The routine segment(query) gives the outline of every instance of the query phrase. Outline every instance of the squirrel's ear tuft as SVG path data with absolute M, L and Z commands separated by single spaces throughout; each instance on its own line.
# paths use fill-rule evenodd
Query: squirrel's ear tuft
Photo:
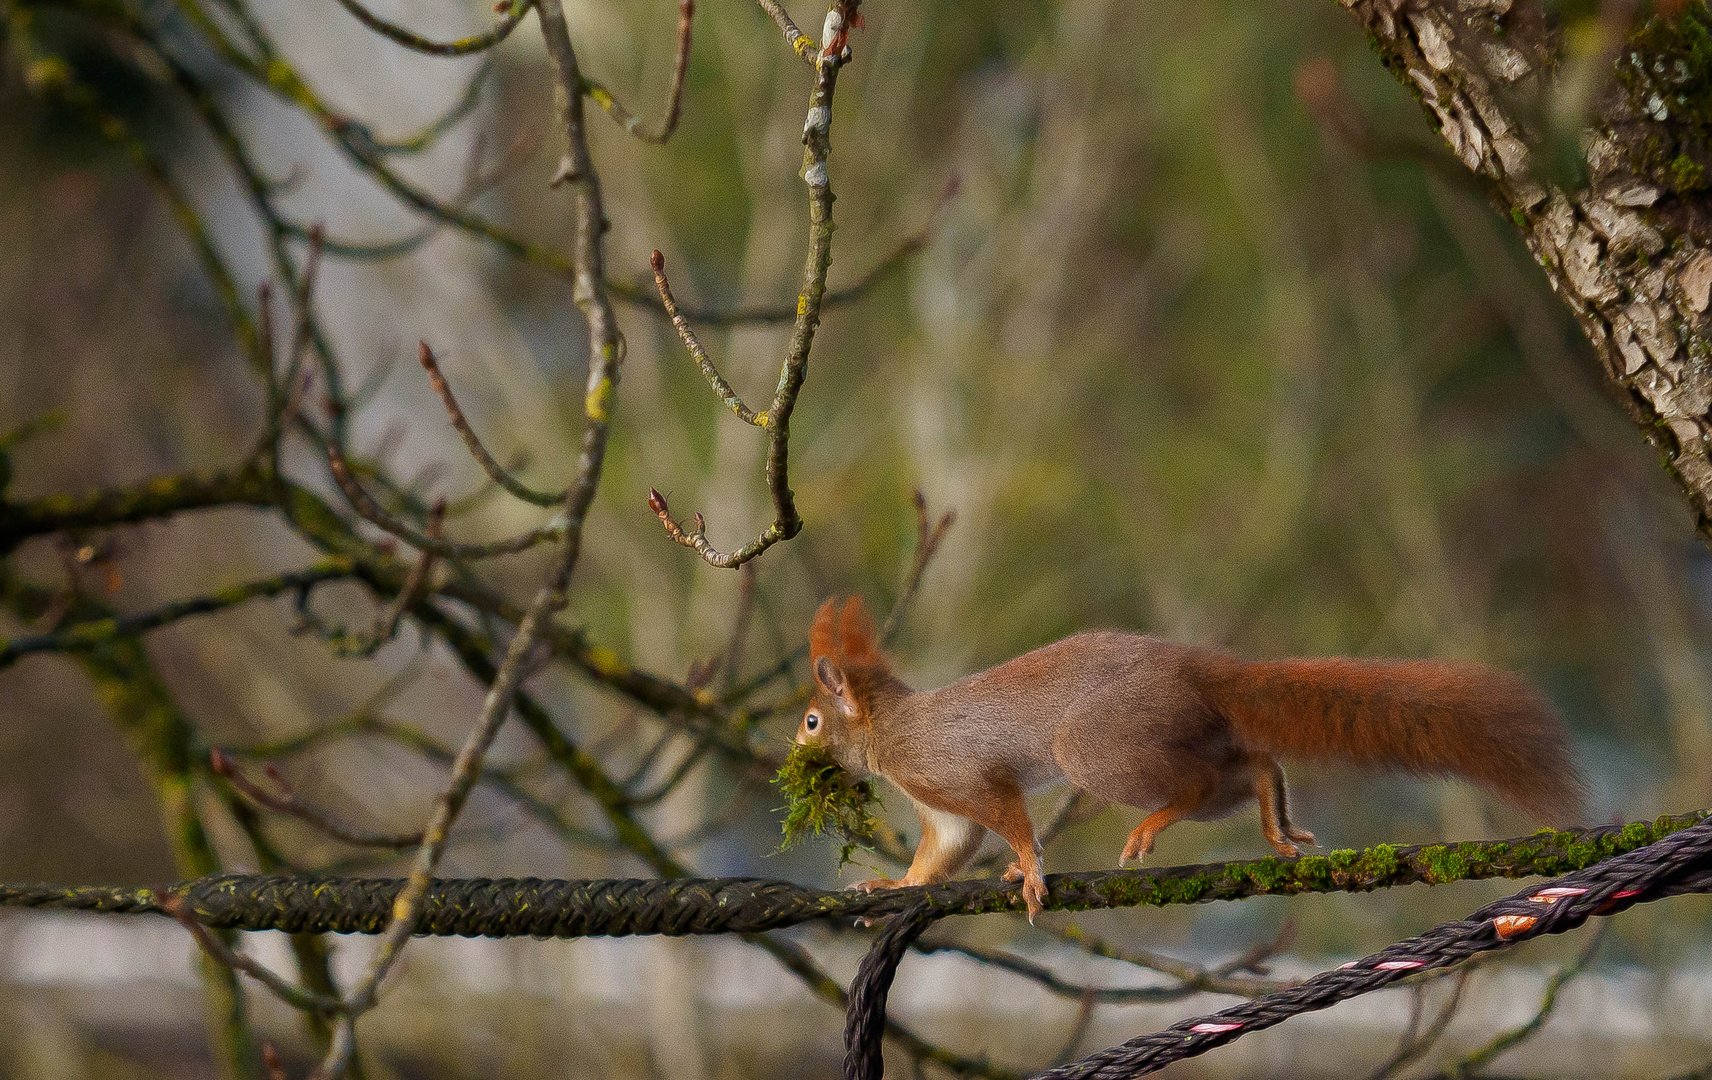
M 836 596 L 827 599 L 818 609 L 810 629 L 809 640 L 811 664 L 815 663 L 820 657 L 831 657 L 836 659 L 840 654 L 837 641 L 836 628 L 838 618 L 839 600 Z
M 889 666 L 880 645 L 878 628 L 860 596 L 852 596 L 844 607 L 841 620 L 841 635 L 842 654 L 848 667 L 875 667 L 884 669 Z

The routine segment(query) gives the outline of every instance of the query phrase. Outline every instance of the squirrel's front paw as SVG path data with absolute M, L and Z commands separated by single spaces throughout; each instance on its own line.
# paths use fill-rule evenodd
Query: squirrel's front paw
M 1001 880 L 1007 882 L 1015 882 L 1023 879 L 1025 875 L 1018 861 L 1013 861 L 1003 872 L 1001 876 Z
M 873 879 L 851 884 L 848 888 L 865 892 L 870 892 L 904 887 L 906 883 L 902 880 L 886 879 Z

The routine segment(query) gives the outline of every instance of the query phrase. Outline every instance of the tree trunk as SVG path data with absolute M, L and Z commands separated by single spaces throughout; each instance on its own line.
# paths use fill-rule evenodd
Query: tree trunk
M 1414 94 L 1459 159 L 1489 186 L 1493 199 L 1511 218 L 1601 359 L 1604 377 L 1645 438 L 1656 447 L 1696 513 L 1700 536 L 1712 544 L 1712 455 L 1707 439 L 1712 398 L 1712 148 L 1712 16 L 1702 2 L 1655 5 L 1676 10 L 1629 26 L 1607 16 L 1587 24 L 1608 46 L 1582 55 L 1566 55 L 1566 36 L 1536 0 L 1339 0 L 1367 31 L 1382 60 Z M 1549 116 L 1579 111 L 1573 137 L 1552 134 Z

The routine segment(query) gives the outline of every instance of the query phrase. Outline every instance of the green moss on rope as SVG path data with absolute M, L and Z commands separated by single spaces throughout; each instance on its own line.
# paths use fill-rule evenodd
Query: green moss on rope
M 811 835 L 817 838 L 831 831 L 841 837 L 840 866 L 847 862 L 857 847 L 866 847 L 881 823 L 873 811 L 881 804 L 873 784 L 846 771 L 823 747 L 794 745 L 773 781 L 787 797 L 781 850 L 792 846 Z

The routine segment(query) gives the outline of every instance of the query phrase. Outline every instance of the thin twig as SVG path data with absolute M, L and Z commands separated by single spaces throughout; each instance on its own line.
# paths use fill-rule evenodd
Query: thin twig
M 803 527 L 788 476 L 789 423 L 806 374 L 810 352 L 819 325 L 831 258 L 833 196 L 826 165 L 830 152 L 831 109 L 839 71 L 850 55 L 846 42 L 850 24 L 857 18 L 858 0 L 834 0 L 825 17 L 827 45 L 815 56 L 816 79 L 803 129 L 804 150 L 801 174 L 809 192 L 809 245 L 795 323 L 774 397 L 762 423 L 759 416 L 748 421 L 768 431 L 766 479 L 774 507 L 774 521 L 754 539 L 737 550 L 722 554 L 707 541 L 702 515 L 694 514 L 694 529 L 686 529 L 671 517 L 667 503 L 657 490 L 650 489 L 649 502 L 671 540 L 693 549 L 711 566 L 732 569 L 758 556 L 774 544 L 795 537 Z M 657 283 L 663 282 L 663 262 L 656 253 Z M 720 396 L 735 398 L 726 385 Z M 714 376 L 710 362 L 703 370 Z
M 767 413 L 757 414 L 745 404 L 731 386 L 720 374 L 689 324 L 680 313 L 665 272 L 665 262 L 662 253 L 656 249 L 651 256 L 651 265 L 662 305 L 684 344 L 720 400 L 747 424 L 762 428 L 768 427 Z
M 490 682 L 482 707 L 453 765 L 451 781 L 439 797 L 406 883 L 394 902 L 391 919 L 364 975 L 345 997 L 346 1007 L 319 1071 L 320 1080 L 340 1080 L 355 1050 L 355 1017 L 375 1005 L 380 985 L 415 931 L 430 884 L 454 823 L 481 773 L 487 751 L 519 698 L 536 646 L 556 614 L 566 606 L 568 586 L 580 554 L 583 525 L 599 483 L 624 345 L 604 288 L 603 235 L 607 220 L 586 136 L 580 70 L 560 0 L 536 0 L 535 9 L 555 75 L 558 118 L 565 134 L 565 151 L 553 183 L 570 185 L 573 196 L 575 286 L 572 298 L 589 325 L 589 381 L 584 403 L 583 446 L 576 475 L 565 500 L 564 524 L 553 569 L 532 600 Z
M 1058 1052 L 1052 1058 L 1051 1065 L 1055 1067 L 1067 1063 L 1075 1058 L 1075 1051 L 1084 1039 L 1091 1024 L 1097 999 L 1096 992 L 1090 987 L 1081 997 L 1073 1024 Z
M 189 931 L 200 947 L 218 963 L 252 977 L 293 1008 L 322 1015 L 340 1011 L 339 1001 L 296 986 L 254 959 L 230 947 L 215 934 L 199 922 L 189 904 L 177 894 L 165 893 L 158 898 L 158 905 Z
M 1561 990 L 1587 968 L 1604 942 L 1611 924 L 1608 920 L 1603 922 L 1591 941 L 1576 958 L 1558 970 L 1548 981 L 1538 1009 L 1526 1023 L 1502 1033 L 1438 1074 L 1436 1080 L 1463 1080 L 1474 1075 L 1500 1054 L 1530 1039 L 1542 1029 L 1555 1009 Z
M 798 57 L 811 65 L 815 65 L 815 55 L 820 47 L 796 26 L 791 18 L 775 0 L 758 0 L 761 7 L 774 21 L 782 33 L 786 43 Z
M 52 633 L 8 641 L 0 638 L 0 671 L 24 656 L 40 652 L 81 653 L 96 649 L 120 639 L 137 636 L 193 616 L 217 612 L 257 599 L 310 589 L 324 582 L 348 579 L 356 575 L 355 563 L 345 558 L 331 558 L 304 570 L 281 574 L 257 581 L 226 587 L 204 596 L 175 601 L 148 612 L 117 618 L 108 617 L 77 622 Z
M 340 4 L 367 27 L 406 48 L 419 53 L 445 57 L 463 56 L 489 49 L 505 40 L 533 7 L 534 0 L 511 0 L 510 9 L 502 20 L 488 31 L 448 42 L 437 42 L 419 35 L 377 16 L 355 0 L 339 0 Z
M 530 488 L 520 482 L 498 463 L 478 437 L 459 405 L 448 382 L 441 371 L 434 353 L 426 342 L 419 342 L 418 358 L 428 377 L 430 384 L 446 409 L 451 423 L 460 436 L 472 456 L 492 480 L 520 500 L 538 506 L 557 506 L 563 503 L 566 491 L 542 492 Z
M 432 551 L 420 553 L 404 587 L 388 606 L 378 620 L 374 636 L 376 649 L 395 638 L 405 613 L 427 594 L 433 575 L 436 557 Z M 432 539 L 440 540 L 447 509 L 446 499 L 436 500 L 429 512 L 426 525 L 426 535 Z
M 326 452 L 333 478 L 349 504 L 357 514 L 386 532 L 403 540 L 419 550 L 448 558 L 472 560 L 522 552 L 543 543 L 561 540 L 566 534 L 565 527 L 554 525 L 538 528 L 508 539 L 487 543 L 457 543 L 437 539 L 412 528 L 384 510 L 363 489 L 352 474 L 336 444 L 328 440 Z
M 1248 997 L 1275 992 L 1295 984 L 1290 981 L 1260 979 L 1231 979 L 1193 968 L 1197 981 L 1181 980 L 1178 985 L 1138 987 L 1095 987 L 1065 980 L 1045 966 L 1014 953 L 955 942 L 927 941 L 916 943 L 915 948 L 922 953 L 953 952 L 980 963 L 1024 977 L 1052 993 L 1071 998 L 1090 996 L 1102 1003 L 1155 1003 L 1176 1001 L 1205 991 Z M 1214 990 L 1207 982 L 1219 978 L 1219 988 Z
M 286 784 L 277 771 L 267 766 L 268 775 L 279 787 L 279 791 L 270 791 L 250 780 L 231 757 L 218 748 L 210 749 L 210 765 L 214 773 L 223 778 L 244 797 L 262 808 L 293 817 L 334 839 L 355 846 L 399 850 L 416 847 L 422 843 L 422 832 L 384 833 L 359 829 L 344 823 L 302 801 Z
M 846 304 L 859 299 L 903 267 L 928 244 L 937 230 L 939 220 L 945 208 L 960 190 L 960 178 L 953 176 L 946 182 L 921 227 L 900 241 L 887 256 L 874 264 L 849 284 L 827 290 L 822 303 L 823 308 Z M 733 308 L 702 308 L 680 305 L 680 314 L 692 325 L 711 327 L 792 322 L 798 317 L 797 304 L 793 302 Z M 626 300 L 638 299 L 626 294 Z
M 658 803 L 675 790 L 712 748 L 712 742 L 704 739 L 697 742 L 690 750 L 655 787 L 652 791 L 638 793 L 629 797 L 627 801 L 634 808 L 642 808 Z
M 1451 995 L 1424 1032 L 1420 1031 L 1428 989 L 1425 983 L 1411 987 L 1412 998 L 1410 1019 L 1394 1053 L 1371 1074 L 1367 1080 L 1387 1080 L 1402 1068 L 1417 1061 L 1435 1045 L 1447 1029 L 1459 1009 L 1467 983 L 1474 970 L 1473 966 L 1465 966 L 1457 970 Z
M 377 142 L 378 147 L 385 153 L 406 155 L 420 153 L 432 148 L 442 137 L 474 112 L 480 101 L 482 88 L 495 66 L 490 56 L 481 62 L 474 73 L 466 82 L 463 90 L 450 106 L 415 134 Z M 523 7 L 529 6 L 533 0 L 524 0 Z
M 919 488 L 912 493 L 917 522 L 917 536 L 913 560 L 896 600 L 880 633 L 882 643 L 889 643 L 901 627 L 903 618 L 916 594 L 927 566 L 956 518 L 956 510 L 947 510 L 930 526 L 926 497 Z
M 1179 980 L 1185 990 L 1192 992 L 1202 991 L 1251 997 L 1250 991 L 1258 980 L 1233 977 L 1236 970 L 1251 969 L 1259 961 L 1253 948 L 1246 952 L 1233 963 L 1209 969 L 1149 950 L 1120 949 L 1086 933 L 1078 924 L 1068 923 L 1059 926 L 1042 925 L 1040 929 L 1078 947 L 1089 954 L 1118 961 L 1168 975 Z
M 433 739 L 414 726 L 360 710 L 353 714 L 322 725 L 295 737 L 231 751 L 246 758 L 257 759 L 285 757 L 301 753 L 327 740 L 373 735 L 397 744 L 442 767 L 450 767 L 456 758 L 456 751 Z M 509 771 L 485 765 L 478 780 L 511 800 L 569 844 L 601 851 L 617 850 L 615 842 L 575 825 L 557 808 L 527 791 Z
M 668 97 L 666 113 L 658 130 L 650 131 L 643 126 L 639 118 L 632 114 L 603 86 L 594 80 L 583 77 L 583 90 L 628 133 L 648 143 L 661 144 L 666 142 L 676 130 L 681 116 L 683 95 L 690 55 L 695 0 L 680 0 L 674 66 Z

